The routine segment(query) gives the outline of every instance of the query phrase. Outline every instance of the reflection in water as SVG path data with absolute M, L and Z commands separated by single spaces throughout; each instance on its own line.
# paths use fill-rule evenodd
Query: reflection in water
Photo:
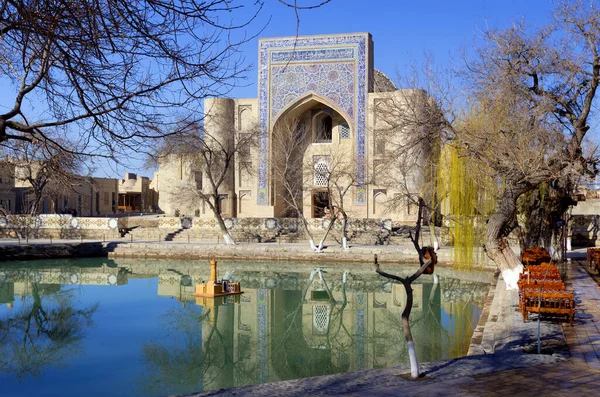
M 60 290 L 58 285 L 46 285 L 33 282 L 12 285 L 12 290 L 16 289 L 23 303 L 19 309 L 0 317 L 0 370 L 20 379 L 28 375 L 35 376 L 48 367 L 60 365 L 64 361 L 79 352 L 81 343 L 85 335 L 85 329 L 92 325 L 91 318 L 98 305 L 76 310 L 73 306 L 74 295 L 72 290 Z M 3 287 L 8 289 L 8 283 Z
M 67 366 L 77 356 L 78 365 L 95 365 L 95 345 L 101 343 L 99 335 L 85 335 L 92 319 L 102 329 L 118 329 L 120 334 L 132 341 L 119 347 L 118 353 L 124 357 L 111 357 L 110 372 L 87 380 L 89 384 L 79 386 L 77 392 L 92 395 L 104 376 L 118 382 L 114 371 L 125 373 L 122 383 L 114 386 L 128 395 L 165 395 L 223 388 L 365 369 L 408 364 L 408 354 L 401 324 L 401 314 L 406 298 L 403 288 L 357 266 L 351 273 L 339 271 L 332 265 L 328 272 L 313 269 L 310 265 L 294 265 L 292 271 L 283 272 L 284 265 L 234 264 L 229 270 L 236 268 L 232 279 L 242 282 L 244 295 L 212 300 L 193 297 L 194 285 L 208 278 L 209 268 L 204 263 L 129 261 L 125 267 L 110 261 L 86 267 L 63 266 L 82 262 L 63 261 L 61 267 L 37 269 L 0 268 L 0 303 L 8 304 L 0 309 L 0 376 L 21 377 L 26 374 L 39 376 L 45 367 L 62 363 L 76 376 L 77 368 Z M 415 301 L 411 321 L 419 360 L 423 362 L 457 357 L 466 354 L 473 328 L 477 322 L 489 282 L 454 278 L 447 274 L 436 281 L 433 277 L 422 277 L 414 287 Z M 89 292 L 103 306 L 115 301 L 110 315 L 97 316 L 97 303 L 90 301 L 80 305 L 76 297 L 85 297 Z M 140 277 L 153 282 L 138 283 Z
M 182 370 L 186 391 L 215 389 L 373 368 L 408 364 L 408 354 L 401 323 L 401 313 L 406 300 L 404 289 L 398 284 L 382 283 L 369 275 L 328 274 L 314 271 L 311 275 L 294 274 L 295 280 L 283 280 L 288 289 L 270 288 L 245 288 L 269 283 L 269 278 L 258 279 L 250 274 L 237 274 L 245 292 L 238 303 L 228 303 L 209 309 L 205 307 L 202 316 L 190 317 L 188 305 L 164 316 L 164 326 L 170 337 L 176 335 L 186 343 L 177 347 L 173 339 L 164 338 L 145 345 L 145 358 L 154 375 L 147 383 L 168 389 L 171 379 L 163 376 L 170 370 L 158 370 L 178 361 L 186 365 Z M 438 283 L 431 277 L 414 286 L 415 299 L 412 322 L 419 360 L 432 361 L 466 355 L 472 331 L 479 317 L 482 303 L 488 285 L 440 277 Z M 193 287 L 183 286 L 164 275 L 159 278 L 159 293 L 175 296 L 183 302 L 193 301 Z M 452 302 L 442 302 L 442 295 L 452 297 Z M 448 288 L 453 289 L 451 294 L 443 293 Z

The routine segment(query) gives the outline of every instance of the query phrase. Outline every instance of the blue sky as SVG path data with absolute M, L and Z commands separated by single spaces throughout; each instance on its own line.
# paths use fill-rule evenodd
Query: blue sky
M 425 53 L 431 54 L 437 66 L 449 65 L 462 49 L 471 47 L 485 26 L 503 28 L 524 17 L 531 26 L 545 25 L 550 19 L 552 0 L 506 0 L 502 1 L 482 0 L 453 1 L 443 0 L 424 0 L 420 2 L 399 0 L 333 0 L 319 9 L 300 11 L 300 35 L 307 35 L 354 32 L 368 32 L 372 34 L 375 45 L 375 67 L 394 79 L 398 72 L 403 73 L 410 63 L 422 63 Z M 293 11 L 276 0 L 266 0 L 265 8 L 248 30 L 248 35 L 255 35 L 264 26 L 261 37 L 292 36 L 296 34 L 296 18 Z M 241 47 L 247 65 L 251 66 L 244 86 L 237 87 L 227 96 L 252 98 L 257 96 L 256 72 L 258 37 Z M 133 154 L 130 159 L 123 159 L 124 165 L 119 167 L 111 163 L 99 164 L 93 175 L 100 177 L 113 177 L 122 178 L 125 170 L 152 177 L 152 170 L 143 170 L 143 162 Z M 4 95 L 0 86 L 0 110 L 11 105 L 12 95 Z M 313 5 L 322 0 L 298 0 L 298 5 Z M 240 0 L 253 5 L 255 0 Z
M 507 27 L 523 17 L 532 26 L 543 25 L 550 20 L 551 0 L 507 0 L 503 1 L 479 0 L 453 1 L 433 0 L 420 2 L 400 0 L 333 0 L 319 9 L 300 11 L 300 35 L 358 32 L 368 32 L 372 34 L 375 45 L 375 67 L 393 79 L 398 71 L 402 72 L 413 61 L 420 62 L 426 52 L 431 54 L 438 65 L 448 64 L 463 48 L 471 46 L 485 27 Z M 260 37 L 291 36 L 296 34 L 296 23 L 294 11 L 281 5 L 277 0 L 267 0 L 266 8 L 256 26 L 272 18 Z M 236 89 L 231 95 L 237 97 L 257 97 L 257 72 L 254 67 L 248 77 L 249 86 Z M 255 65 L 257 61 L 257 39 L 242 48 L 247 61 Z M 299 0 L 297 4 L 315 4 L 321 0 Z
M 442 66 L 452 63 L 453 57 L 457 57 L 462 49 L 472 45 L 485 27 L 507 27 L 523 18 L 533 26 L 542 26 L 551 19 L 552 0 L 506 0 L 502 1 L 482 0 L 453 1 L 443 0 L 424 0 L 420 2 L 400 0 L 334 0 L 318 9 L 300 11 L 299 35 L 310 35 L 355 32 L 371 32 L 375 44 L 374 57 L 375 67 L 393 79 L 413 62 L 421 63 L 426 53 L 431 54 L 436 64 Z M 277 0 L 267 0 L 265 8 L 254 24 L 255 31 L 249 30 L 252 34 L 266 24 L 260 37 L 292 36 L 296 34 L 296 17 L 293 10 L 280 4 Z M 242 98 L 257 98 L 257 60 L 258 38 L 252 40 L 241 48 L 247 63 L 251 65 L 245 85 L 234 89 L 228 96 Z M 298 0 L 299 5 L 318 4 L 322 0 Z M 152 170 L 139 173 L 152 177 Z M 116 177 L 122 177 L 121 171 Z

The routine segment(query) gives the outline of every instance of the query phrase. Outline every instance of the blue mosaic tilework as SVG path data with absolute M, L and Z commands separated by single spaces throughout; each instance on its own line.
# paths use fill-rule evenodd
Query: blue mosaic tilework
M 350 34 L 344 35 L 265 39 L 259 41 L 259 121 L 260 125 L 257 205 L 269 205 L 268 190 L 269 133 L 276 118 L 283 109 L 306 95 L 313 93 L 323 97 L 345 112 L 351 123 L 351 127 L 356 133 L 356 149 L 357 179 L 360 186 L 366 179 L 366 101 L 369 88 L 368 73 L 368 56 L 367 49 L 369 38 L 368 34 Z M 362 205 L 366 204 L 366 194 L 356 194 L 356 204 Z
M 295 50 L 273 51 L 271 53 L 271 63 L 283 63 L 303 61 L 334 60 L 355 60 L 355 48 L 333 48 L 331 49 L 323 49 Z
M 309 92 L 315 93 L 322 96 L 340 107 L 350 119 L 354 120 L 354 95 L 355 91 L 354 76 L 354 63 L 320 63 L 320 64 L 277 66 L 271 67 L 271 120 L 275 120 L 284 107 L 293 103 Z

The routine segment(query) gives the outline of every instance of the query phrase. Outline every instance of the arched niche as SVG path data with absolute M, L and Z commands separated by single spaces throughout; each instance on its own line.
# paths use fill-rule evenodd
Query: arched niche
M 300 209 L 289 210 L 289 200 L 293 194 L 282 185 L 281 174 L 278 170 L 281 165 L 282 143 L 293 145 L 296 155 L 284 157 L 289 162 L 287 169 L 296 170 L 312 171 L 312 175 L 300 173 L 296 177 L 301 184 L 295 187 L 295 191 L 298 196 L 303 196 L 306 200 L 301 211 L 306 216 L 321 217 L 323 199 L 317 191 L 328 185 L 320 182 L 326 176 L 321 168 L 326 167 L 327 162 L 316 161 L 313 165 L 313 170 L 308 170 L 307 165 L 318 159 L 322 159 L 328 156 L 330 145 L 337 145 L 341 144 L 338 130 L 343 127 L 350 128 L 352 124 L 342 110 L 325 99 L 311 94 L 298 101 L 281 113 L 275 122 L 271 131 L 271 176 L 270 185 L 275 217 L 289 216 Z M 346 140 L 347 156 L 354 156 L 355 152 L 351 144 Z M 278 139 L 278 133 L 286 134 L 286 139 Z M 314 192 L 307 192 L 310 188 Z

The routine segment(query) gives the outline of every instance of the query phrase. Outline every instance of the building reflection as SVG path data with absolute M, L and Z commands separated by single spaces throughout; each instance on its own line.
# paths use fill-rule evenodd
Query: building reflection
M 168 266 L 136 261 L 121 267 L 110 261 L 99 266 L 82 268 L 0 269 L 0 303 L 12 307 L 14 301 L 31 295 L 34 287 L 44 295 L 59 291 L 62 285 L 104 285 L 116 288 L 128 284 L 129 278 L 157 277 L 158 296 L 180 301 L 164 325 L 174 337 L 153 341 L 143 348 L 147 365 L 165 371 L 184 372 L 191 392 L 200 388 L 207 390 L 374 368 L 408 364 L 408 353 L 402 330 L 401 315 L 406 299 L 403 285 L 388 282 L 373 273 L 345 274 L 339 271 L 321 272 L 305 267 L 293 272 L 280 272 L 263 268 L 240 271 L 226 278 L 241 282 L 244 295 L 210 299 L 194 297 L 195 285 L 209 278 L 209 267 L 203 264 Z M 438 282 L 431 276 L 423 276 L 414 285 L 414 304 L 411 316 L 412 328 L 419 360 L 423 362 L 452 358 L 465 355 L 486 294 L 489 288 L 489 283 L 439 277 Z M 166 383 L 177 374 L 146 383 Z
M 209 274 L 180 274 L 168 272 L 158 275 L 158 295 L 176 298 L 184 304 L 198 304 L 218 314 L 217 320 L 207 316 L 202 325 L 202 345 L 209 349 L 211 342 L 206 339 L 217 329 L 224 361 L 205 370 L 203 384 L 206 390 L 374 368 L 408 364 L 408 356 L 401 323 L 401 315 L 406 299 L 404 288 L 399 284 L 381 282 L 380 278 L 362 275 L 349 277 L 344 283 L 342 273 L 324 274 L 323 278 L 297 273 L 287 279 L 275 274 L 261 273 L 261 278 L 242 273 L 235 280 L 241 282 L 244 293 L 238 300 L 233 297 L 222 299 L 217 303 L 197 301 L 192 295 L 195 283 L 207 279 Z M 414 285 L 414 305 L 411 317 L 413 331 L 419 359 L 423 362 L 451 358 L 466 354 L 488 285 L 443 278 L 435 284 L 432 277 L 424 278 L 424 282 Z M 443 296 L 453 298 L 453 302 L 443 302 Z M 257 369 L 248 377 L 247 368 Z M 452 294 L 444 293 L 449 287 L 455 290 Z
M 37 268 L 29 266 L 22 268 L 0 268 L 0 304 L 5 304 L 10 310 L 14 305 L 15 298 L 22 300 L 28 296 L 32 296 L 34 285 L 48 294 L 60 291 L 61 286 L 72 285 L 124 285 L 128 283 L 128 271 L 124 268 L 109 267 L 106 263 L 96 267 L 55 267 L 45 267 Z

